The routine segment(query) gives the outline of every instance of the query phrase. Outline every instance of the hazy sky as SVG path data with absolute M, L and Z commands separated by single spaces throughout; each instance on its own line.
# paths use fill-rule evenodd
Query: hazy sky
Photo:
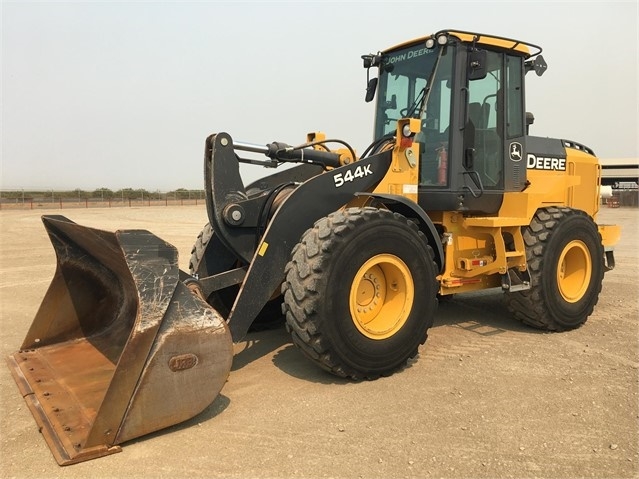
M 307 132 L 320 130 L 348 142 L 361 153 L 371 141 L 373 105 L 363 102 L 366 75 L 359 56 L 449 27 L 518 38 L 542 46 L 549 67 L 543 78 L 527 75 L 527 109 L 536 115 L 532 134 L 576 140 L 590 147 L 602 158 L 638 157 L 638 1 L 523 2 L 451 1 L 333 2 L 12 2 L 2 1 L 2 147 L 0 188 L 145 188 L 153 191 L 203 187 L 203 146 L 207 134 L 226 131 L 239 141 L 262 144 L 277 140 L 293 144 L 303 143 Z M 273 170 L 251 167 L 247 174 L 252 180 Z

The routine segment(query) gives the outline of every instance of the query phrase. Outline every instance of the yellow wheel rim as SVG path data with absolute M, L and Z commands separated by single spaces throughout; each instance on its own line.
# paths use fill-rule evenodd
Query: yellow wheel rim
M 568 243 L 560 255 L 557 272 L 557 281 L 560 293 L 564 300 L 571 303 L 579 301 L 585 294 L 590 282 L 592 274 L 592 263 L 590 254 L 586 245 L 581 240 L 574 240 Z
M 365 262 L 354 277 L 351 288 L 349 301 L 351 316 L 356 327 L 365 336 L 371 339 L 382 340 L 391 337 L 401 329 L 410 315 L 414 299 L 414 282 L 409 269 L 402 260 L 392 254 L 382 254 L 374 257 Z

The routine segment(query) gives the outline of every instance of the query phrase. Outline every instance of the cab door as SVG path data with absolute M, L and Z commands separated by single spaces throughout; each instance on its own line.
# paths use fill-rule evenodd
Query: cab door
M 460 210 L 488 214 L 499 212 L 505 191 L 520 191 L 524 186 L 526 180 L 524 155 L 525 151 L 524 121 L 523 58 L 503 52 L 484 50 L 479 55 L 474 52 L 468 52 L 466 76 L 465 102 L 462 109 L 464 117 L 460 119 L 461 131 L 462 151 L 459 186 Z M 479 74 L 472 69 L 478 62 L 482 64 Z
M 420 205 L 426 210 L 462 211 L 491 213 L 499 210 L 503 197 L 504 186 L 503 105 L 504 66 L 503 54 L 490 51 L 470 51 L 468 44 L 458 43 L 454 62 L 450 54 L 450 68 L 442 68 L 447 55 L 443 57 L 438 74 L 433 84 L 427 111 L 429 115 L 436 115 L 436 130 L 429 128 L 430 122 L 428 116 L 422 126 L 425 139 L 420 166 Z M 478 64 L 474 69 L 471 64 Z

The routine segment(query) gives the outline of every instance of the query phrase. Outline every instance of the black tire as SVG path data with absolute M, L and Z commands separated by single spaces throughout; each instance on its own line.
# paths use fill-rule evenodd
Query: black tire
M 201 264 L 200 264 L 204 256 L 206 248 L 213 235 L 213 230 L 209 222 L 207 223 L 198 235 L 196 241 L 191 250 L 191 256 L 189 264 L 190 275 L 200 274 Z
M 208 222 L 198 235 L 195 243 L 191 251 L 191 257 L 189 263 L 190 274 L 200 277 L 205 277 L 217 273 L 214 271 L 207 271 L 205 267 L 201 264 L 205 254 L 208 245 L 214 233 L 213 229 Z M 233 305 L 239 289 L 236 285 L 212 293 L 205 299 L 224 319 L 228 318 L 231 309 Z
M 190 274 L 206 277 L 217 273 L 221 271 L 207 271 L 202 262 L 208 245 L 214 234 L 214 230 L 208 222 L 197 237 L 196 241 L 191 251 L 191 257 L 189 263 Z M 266 304 L 249 329 L 249 331 L 257 331 L 276 328 L 282 326 L 284 322 L 284 318 L 281 311 L 282 297 L 279 295 Z M 235 285 L 213 292 L 205 299 L 224 319 L 228 319 L 229 315 L 239 291 L 239 285 Z M 237 265 L 230 265 L 231 268 Z
M 404 367 L 408 360 L 417 354 L 419 346 L 425 342 L 428 328 L 432 326 L 437 305 L 436 269 L 433 251 L 415 224 L 401 215 L 389 211 L 366 207 L 339 211 L 319 220 L 303 236 L 292 252 L 292 258 L 285 269 L 286 279 L 282 287 L 287 328 L 294 342 L 307 357 L 324 369 L 336 375 L 357 380 L 387 376 Z
M 529 226 L 523 228 L 523 235 L 531 280 L 531 289 L 512 293 L 506 295 L 508 307 L 512 314 L 523 323 L 541 329 L 552 331 L 562 331 L 576 328 L 585 323 L 597 304 L 604 274 L 604 254 L 601 237 L 595 223 L 583 211 L 562 207 L 548 207 L 537 210 Z

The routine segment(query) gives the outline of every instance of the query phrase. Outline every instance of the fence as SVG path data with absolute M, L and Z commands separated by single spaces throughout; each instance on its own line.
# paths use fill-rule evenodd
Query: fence
M 0 210 L 21 209 L 66 209 L 89 208 L 138 207 L 206 205 L 203 191 L 168 193 L 164 194 L 156 193 L 134 197 L 114 196 L 109 198 L 91 197 L 75 197 L 49 192 L 45 195 L 20 195 L 13 192 L 12 197 L 6 197 L 6 192 L 0 192 Z M 636 188 L 632 190 L 613 190 L 611 198 L 602 198 L 602 204 L 612 207 L 624 206 L 639 207 L 639 192 Z
M 143 207 L 164 206 L 174 206 L 205 205 L 204 192 L 197 191 L 191 192 L 169 193 L 164 194 L 158 193 L 143 195 L 135 197 L 117 196 L 107 197 L 71 196 L 66 192 L 58 194 L 50 191 L 42 194 L 23 194 L 5 191 L 0 193 L 0 210 L 21 209 L 66 209 L 89 208 Z

